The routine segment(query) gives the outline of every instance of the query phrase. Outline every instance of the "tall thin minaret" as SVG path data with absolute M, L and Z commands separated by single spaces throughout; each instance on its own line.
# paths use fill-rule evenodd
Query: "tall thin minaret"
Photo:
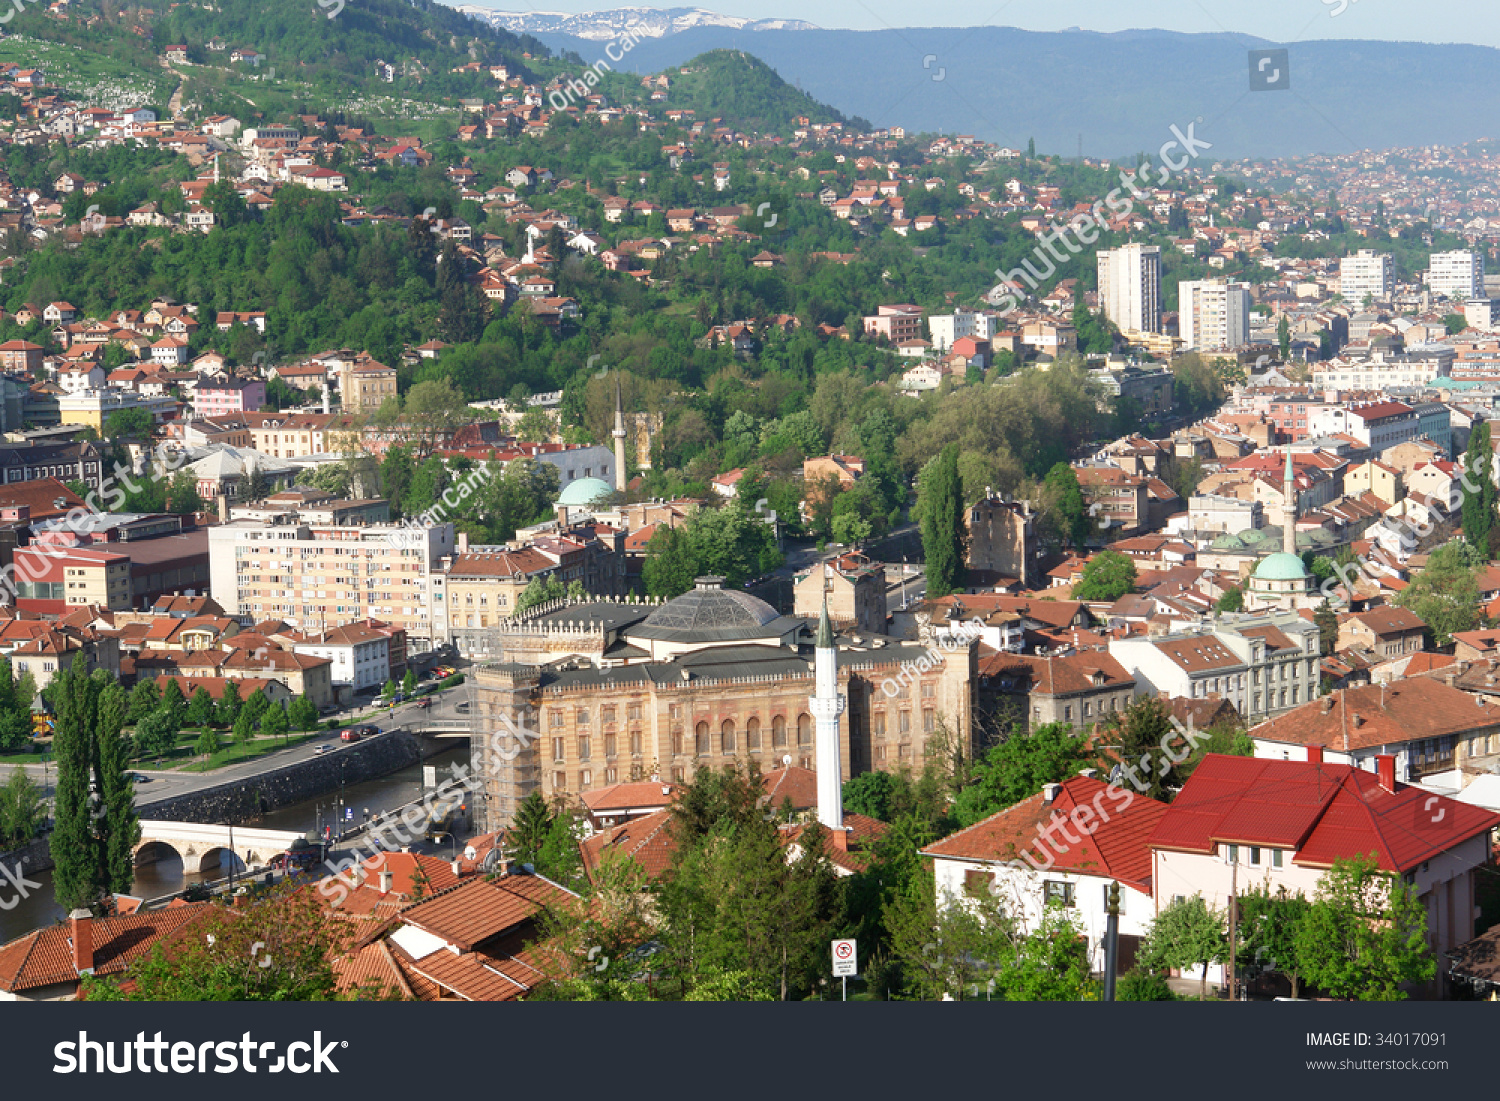
M 617 375 L 616 384 L 616 407 L 613 433 L 615 465 L 615 490 L 620 493 L 626 492 L 626 469 L 625 446 L 626 431 L 624 427 L 620 384 Z
M 825 595 L 821 612 L 815 647 L 815 695 L 809 699 L 815 722 L 815 756 L 818 821 L 829 830 L 842 830 L 842 761 L 840 749 L 840 718 L 847 700 L 838 692 L 837 667 L 837 653 Z
M 1288 554 L 1296 555 L 1296 524 L 1298 511 L 1295 490 L 1295 478 L 1290 447 L 1288 446 L 1286 458 L 1283 487 L 1284 497 L 1283 522 L 1283 551 Z

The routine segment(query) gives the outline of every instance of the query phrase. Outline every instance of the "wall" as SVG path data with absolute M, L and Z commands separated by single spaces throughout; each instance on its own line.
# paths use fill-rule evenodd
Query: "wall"
M 420 761 L 424 755 L 422 741 L 406 731 L 394 731 L 353 744 L 332 753 L 273 770 L 248 779 L 240 779 L 172 798 L 138 805 L 137 812 L 142 819 L 234 824 L 248 821 L 265 812 L 337 791 L 342 781 L 350 785 L 383 776 Z

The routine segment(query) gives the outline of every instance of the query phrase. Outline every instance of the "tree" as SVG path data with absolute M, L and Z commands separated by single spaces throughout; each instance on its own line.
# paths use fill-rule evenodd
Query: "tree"
M 972 825 L 1041 791 L 1046 784 L 1063 782 L 1096 760 L 1087 741 L 1077 735 L 1069 723 L 1051 723 L 1036 727 L 1030 734 L 1014 732 L 1003 742 L 991 748 L 982 760 L 973 767 L 971 781 L 959 794 L 953 814 L 962 827 Z
M 967 546 L 967 530 L 964 524 L 965 510 L 958 470 L 959 446 L 950 443 L 923 469 L 919 478 L 917 508 L 923 545 L 928 598 L 947 596 L 961 588 L 966 566 Z
M 20 766 L 16 766 L 0 793 L 0 847 L 8 849 L 20 847 L 32 839 L 41 824 L 44 814 L 40 788 Z
M 1038 928 L 1019 938 L 1012 956 L 1001 968 L 996 982 L 1006 1000 L 1031 1002 L 1092 1000 L 1094 993 L 1087 934 L 1077 916 L 1056 903 L 1045 908 Z
M 1200 998 L 1206 997 L 1207 969 L 1209 964 L 1223 960 L 1227 947 L 1224 914 L 1208 906 L 1200 894 L 1175 900 L 1160 910 L 1152 923 L 1140 956 L 1150 969 L 1203 967 L 1200 979 Z
M 1226 589 L 1215 605 L 1216 611 L 1234 613 L 1244 611 L 1244 589 L 1238 585 L 1233 585 Z
M 176 725 L 180 730 L 187 708 L 187 703 L 180 684 L 176 677 L 167 677 L 162 690 L 161 701 L 159 708 L 171 716 Z
M 1073 595 L 1075 600 L 1101 602 L 1113 602 L 1132 591 L 1137 578 L 1136 567 L 1130 558 L 1116 551 L 1105 550 L 1094 556 L 1084 567 L 1081 578 L 1074 588 Z
M 1421 619 L 1432 633 L 1439 648 L 1449 645 L 1454 634 L 1474 629 L 1481 624 L 1477 578 L 1484 557 L 1466 539 L 1449 541 L 1431 554 L 1426 567 L 1397 595 L 1395 602 Z
M 135 845 L 140 837 L 132 790 L 124 769 L 126 754 L 118 732 L 124 712 L 123 694 L 106 672 L 91 674 L 81 653 L 66 670 L 60 671 L 47 690 L 55 715 L 53 744 L 58 768 L 55 792 L 55 827 L 50 844 L 54 868 L 53 884 L 58 903 L 68 910 L 94 906 L 106 894 L 127 889 L 133 878 Z
M 939 906 L 932 872 L 924 866 L 904 892 L 889 905 L 887 924 L 890 931 L 892 955 L 899 961 L 909 989 L 921 998 L 932 1000 L 950 997 L 958 1001 L 977 996 L 1004 963 L 1013 957 L 1017 931 L 1013 919 L 1007 914 L 999 896 L 985 886 L 975 885 L 962 900 L 944 898 Z
M 247 714 L 251 723 L 259 723 L 262 717 L 271 706 L 271 702 L 262 688 L 256 688 L 245 701 L 242 707 L 242 714 Z
M 380 697 L 382 704 L 390 704 L 399 690 L 394 680 L 388 679 L 383 686 L 381 690 Z
M 1042 485 L 1041 507 L 1074 549 L 1083 549 L 1094 527 L 1074 469 L 1068 463 L 1058 463 L 1049 471 Z
M 1461 480 L 1461 513 L 1464 538 L 1470 546 L 1488 557 L 1489 549 L 1489 533 L 1496 523 L 1496 509 L 1497 491 L 1493 475 L 1494 453 L 1489 422 L 1481 422 L 1472 429 L 1464 461 L 1464 476 Z
M 415 671 L 408 668 L 402 679 L 401 688 L 403 695 L 410 697 L 414 695 L 416 691 L 418 683 L 417 677 Z
M 217 721 L 222 726 L 229 727 L 233 726 L 238 718 L 242 705 L 239 693 L 237 682 L 231 679 L 227 681 L 223 694 L 218 702 L 217 715 Z
M 691 590 L 698 572 L 696 562 L 690 557 L 686 535 L 679 529 L 662 524 L 658 526 L 647 544 L 645 561 L 642 566 L 642 578 L 649 595 L 669 599 Z
M 261 501 L 268 495 L 271 489 L 270 481 L 258 463 L 252 463 L 245 484 L 243 495 L 244 500 L 251 502 Z
M 1180 787 L 1184 778 L 1180 765 L 1197 746 L 1178 731 L 1167 704 L 1157 696 L 1138 696 L 1122 711 L 1111 715 L 1105 732 L 1099 740 L 1110 744 L 1118 756 L 1125 779 L 1139 794 L 1163 802 L 1167 801 L 1171 792 Z M 1175 743 L 1187 741 L 1180 749 Z
M 159 709 L 146 716 L 135 725 L 134 745 L 139 758 L 159 757 L 170 751 L 175 745 L 179 728 L 167 711 Z
M 1239 913 L 1237 928 L 1239 942 L 1237 968 L 1242 970 L 1258 965 L 1271 968 L 1284 974 L 1290 983 L 1292 997 L 1298 997 L 1302 967 L 1296 941 L 1312 904 L 1301 893 L 1289 894 L 1283 885 L 1274 895 L 1266 884 L 1243 890 L 1238 897 Z
M 261 719 L 260 726 L 262 734 L 268 737 L 275 738 L 280 737 L 285 739 L 289 733 L 290 727 L 287 711 L 281 703 L 273 703 L 267 709 Z
M 316 705 L 307 695 L 299 695 L 291 700 L 287 707 L 286 716 L 292 730 L 307 732 L 317 728 L 319 721 L 319 713 Z
M 216 708 L 213 700 L 206 688 L 198 687 L 186 706 L 184 718 L 187 726 L 207 727 L 214 722 L 216 715 Z
M 202 916 L 194 919 L 192 935 L 172 940 L 170 950 L 161 945 L 132 963 L 122 975 L 104 978 L 85 976 L 81 983 L 87 1001 L 331 1001 L 339 998 L 334 960 L 353 947 L 354 924 L 329 920 L 317 894 L 286 884 L 249 901 L 246 907 L 227 908 L 205 903 Z M 365 987 L 344 997 L 391 997 L 375 987 Z
M 249 711 L 242 708 L 234 721 L 232 730 L 234 741 L 240 744 L 248 744 L 255 736 L 255 725 Z
M 1320 653 L 1325 657 L 1333 653 L 1337 643 L 1339 624 L 1337 614 L 1326 597 L 1324 598 L 1314 611 L 1313 620 L 1319 631 Z
M 219 735 L 208 726 L 204 725 L 195 744 L 195 752 L 206 759 L 210 757 L 220 749 Z
M 168 484 L 166 498 L 166 511 L 180 515 L 190 515 L 204 510 L 205 503 L 197 488 L 197 479 L 190 469 L 180 469 L 173 476 Z
M 156 710 L 161 702 L 161 695 L 157 683 L 150 679 L 139 680 L 131 691 L 127 714 L 127 723 L 136 724 L 147 715 Z
M 142 407 L 113 412 L 104 420 L 104 438 L 111 440 L 131 439 L 136 440 L 147 440 L 152 436 L 154 429 L 154 419 L 149 411 Z
M 540 791 L 534 788 L 518 806 L 507 837 L 513 859 L 520 864 L 535 864 L 550 831 L 552 816 Z
M 1357 1000 L 1401 1000 L 1407 996 L 1401 985 L 1429 981 L 1436 973 L 1436 964 L 1426 944 L 1426 912 L 1414 889 L 1395 874 L 1382 870 L 1373 854 L 1335 861 L 1332 868 L 1321 876 L 1313 902 L 1294 933 L 1295 953 L 1307 981 L 1334 998 Z
M 1278 323 L 1277 328 L 1278 350 L 1281 361 L 1285 362 L 1290 356 L 1290 328 L 1288 316 L 1283 314 Z

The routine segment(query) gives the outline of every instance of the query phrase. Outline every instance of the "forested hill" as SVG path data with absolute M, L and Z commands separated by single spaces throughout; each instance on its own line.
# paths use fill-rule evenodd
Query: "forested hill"
M 816 123 L 850 121 L 843 114 L 787 83 L 771 67 L 750 54 L 736 50 L 713 50 L 667 72 L 671 85 L 667 102 L 670 106 L 694 109 L 697 119 L 722 118 L 726 124 L 749 130 L 769 133 L 790 131 L 798 118 L 805 117 Z M 864 120 L 851 120 L 864 129 L 870 129 Z
M 377 59 L 397 64 L 419 62 L 433 73 L 443 73 L 464 62 L 505 63 L 515 71 L 525 71 L 524 54 L 546 59 L 551 53 L 541 42 L 478 22 L 434 0 L 324 0 L 325 7 L 317 0 L 203 0 L 167 5 L 157 12 L 92 0 L 76 0 L 61 19 L 34 8 L 15 19 L 9 29 L 39 40 L 62 42 L 113 55 L 127 54 L 135 64 L 155 66 L 169 45 L 187 45 L 192 64 L 228 66 L 232 50 L 249 48 L 264 56 L 267 65 L 297 70 L 305 77 L 341 74 L 367 77 Z

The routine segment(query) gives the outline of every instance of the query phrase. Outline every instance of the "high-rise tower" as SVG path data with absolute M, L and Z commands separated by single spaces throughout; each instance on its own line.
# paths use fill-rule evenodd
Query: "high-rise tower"
M 815 695 L 810 698 L 810 706 L 815 722 L 815 760 L 818 807 L 818 822 L 830 830 L 842 830 L 842 761 L 840 749 L 840 717 L 847 701 L 838 691 L 837 654 L 825 596 L 821 612 L 815 647 Z

